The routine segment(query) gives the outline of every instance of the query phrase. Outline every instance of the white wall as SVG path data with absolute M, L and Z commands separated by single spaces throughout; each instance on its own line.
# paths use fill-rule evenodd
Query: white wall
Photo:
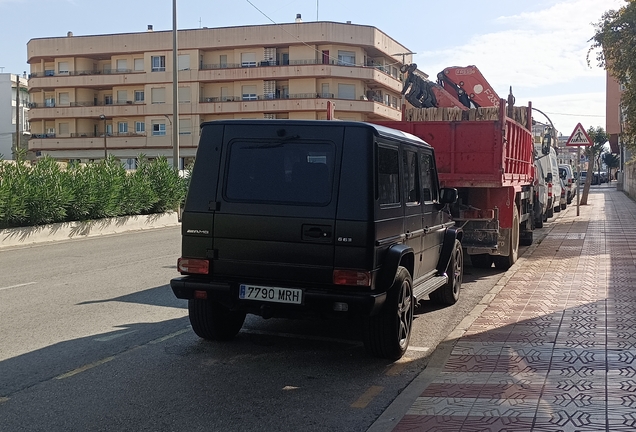
M 0 76 L 0 155 L 5 159 L 12 159 L 12 145 L 15 133 L 15 117 L 14 113 L 15 105 L 15 90 L 12 90 L 12 83 L 19 77 L 21 87 L 27 89 L 27 80 L 13 74 L 3 72 Z M 21 123 L 25 125 L 25 121 L 28 109 L 21 105 L 20 115 Z

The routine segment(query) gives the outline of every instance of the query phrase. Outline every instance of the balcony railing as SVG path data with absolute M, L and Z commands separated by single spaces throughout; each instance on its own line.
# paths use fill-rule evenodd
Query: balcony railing
M 200 67 L 201 70 L 209 70 L 228 69 L 252 67 L 265 67 L 291 65 L 313 65 L 326 64 L 330 65 L 354 67 L 359 66 L 348 62 L 330 58 L 327 62 L 322 59 L 299 59 L 284 61 L 264 60 L 256 62 L 233 63 L 203 64 Z M 145 70 L 120 69 L 114 69 L 92 70 L 85 70 L 62 72 L 57 73 L 53 70 L 49 70 L 42 72 L 34 72 L 28 75 L 28 79 L 33 78 L 49 76 L 69 76 L 92 75 L 109 75 L 120 74 L 145 73 Z M 367 62 L 363 67 L 369 67 L 374 68 L 396 79 L 401 79 L 401 74 L 396 75 L 392 73 L 392 68 L 384 65 L 378 65 L 373 62 Z M 159 70 L 164 71 L 165 67 L 158 68 L 154 67 L 153 71 Z
M 70 107 L 85 107 L 102 106 L 113 105 L 117 106 L 126 105 L 142 105 L 146 103 L 143 101 L 138 102 L 127 100 L 125 101 L 115 101 L 111 102 L 99 101 L 82 101 L 72 102 L 64 104 L 48 102 L 42 103 L 31 102 L 28 105 L 29 108 L 37 108 Z
M 67 136 L 56 136 L 56 134 L 32 134 L 32 138 L 42 139 L 53 138 L 104 138 L 104 132 L 98 132 L 97 134 L 93 132 L 77 132 L 75 133 L 71 133 Z M 146 132 L 108 132 L 105 137 L 135 137 L 146 136 Z
M 330 99 L 336 96 L 332 93 L 301 93 L 299 94 L 289 94 L 285 95 L 271 94 L 258 95 L 254 98 L 244 98 L 231 96 L 227 97 L 203 97 L 199 102 L 203 103 L 220 102 L 243 101 L 272 100 L 297 99 L 315 99 L 319 98 Z
M 46 77 L 55 76 L 71 76 L 94 75 L 110 75 L 121 74 L 140 73 L 144 73 L 144 70 L 118 69 L 105 69 L 103 70 L 84 70 L 70 71 L 60 72 L 56 73 L 55 71 L 49 70 L 42 72 L 34 72 L 28 75 L 28 78 Z

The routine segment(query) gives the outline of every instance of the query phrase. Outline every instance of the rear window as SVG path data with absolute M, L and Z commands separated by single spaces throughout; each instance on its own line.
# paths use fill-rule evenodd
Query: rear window
M 229 201 L 316 205 L 327 205 L 331 200 L 334 168 L 335 146 L 330 142 L 301 142 L 287 141 L 283 142 L 243 141 L 233 141 L 229 147 L 229 155 L 225 177 L 225 199 Z

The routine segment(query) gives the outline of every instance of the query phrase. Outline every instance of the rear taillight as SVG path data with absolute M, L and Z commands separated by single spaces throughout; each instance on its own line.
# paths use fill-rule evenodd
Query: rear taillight
M 336 285 L 363 286 L 367 287 L 371 285 L 371 276 L 370 272 L 365 271 L 351 270 L 334 270 L 333 275 L 333 283 Z
M 184 258 L 179 258 L 177 264 L 178 271 L 182 274 L 209 274 L 209 260 L 202 259 Z
M 548 197 L 552 197 L 553 193 L 552 195 L 552 183 L 548 183 L 547 185 L 548 189 Z

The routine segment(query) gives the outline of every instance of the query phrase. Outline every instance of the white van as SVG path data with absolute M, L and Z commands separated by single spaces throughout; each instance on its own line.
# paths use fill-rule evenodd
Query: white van
M 559 165 L 559 172 L 561 178 L 567 186 L 567 196 L 566 198 L 567 204 L 570 204 L 575 196 L 576 196 L 577 188 L 576 176 L 571 166 L 569 165 Z
M 546 176 L 545 180 L 548 188 L 548 196 L 553 197 L 552 202 L 552 208 L 548 208 L 547 215 L 548 218 L 553 216 L 553 212 L 559 212 L 567 206 L 567 197 L 562 191 L 562 184 L 560 181 L 559 171 L 557 155 L 555 149 L 551 146 L 549 154 L 543 156 L 542 151 L 541 144 L 535 144 L 535 151 L 537 155 L 537 162 L 541 165 L 543 172 Z

